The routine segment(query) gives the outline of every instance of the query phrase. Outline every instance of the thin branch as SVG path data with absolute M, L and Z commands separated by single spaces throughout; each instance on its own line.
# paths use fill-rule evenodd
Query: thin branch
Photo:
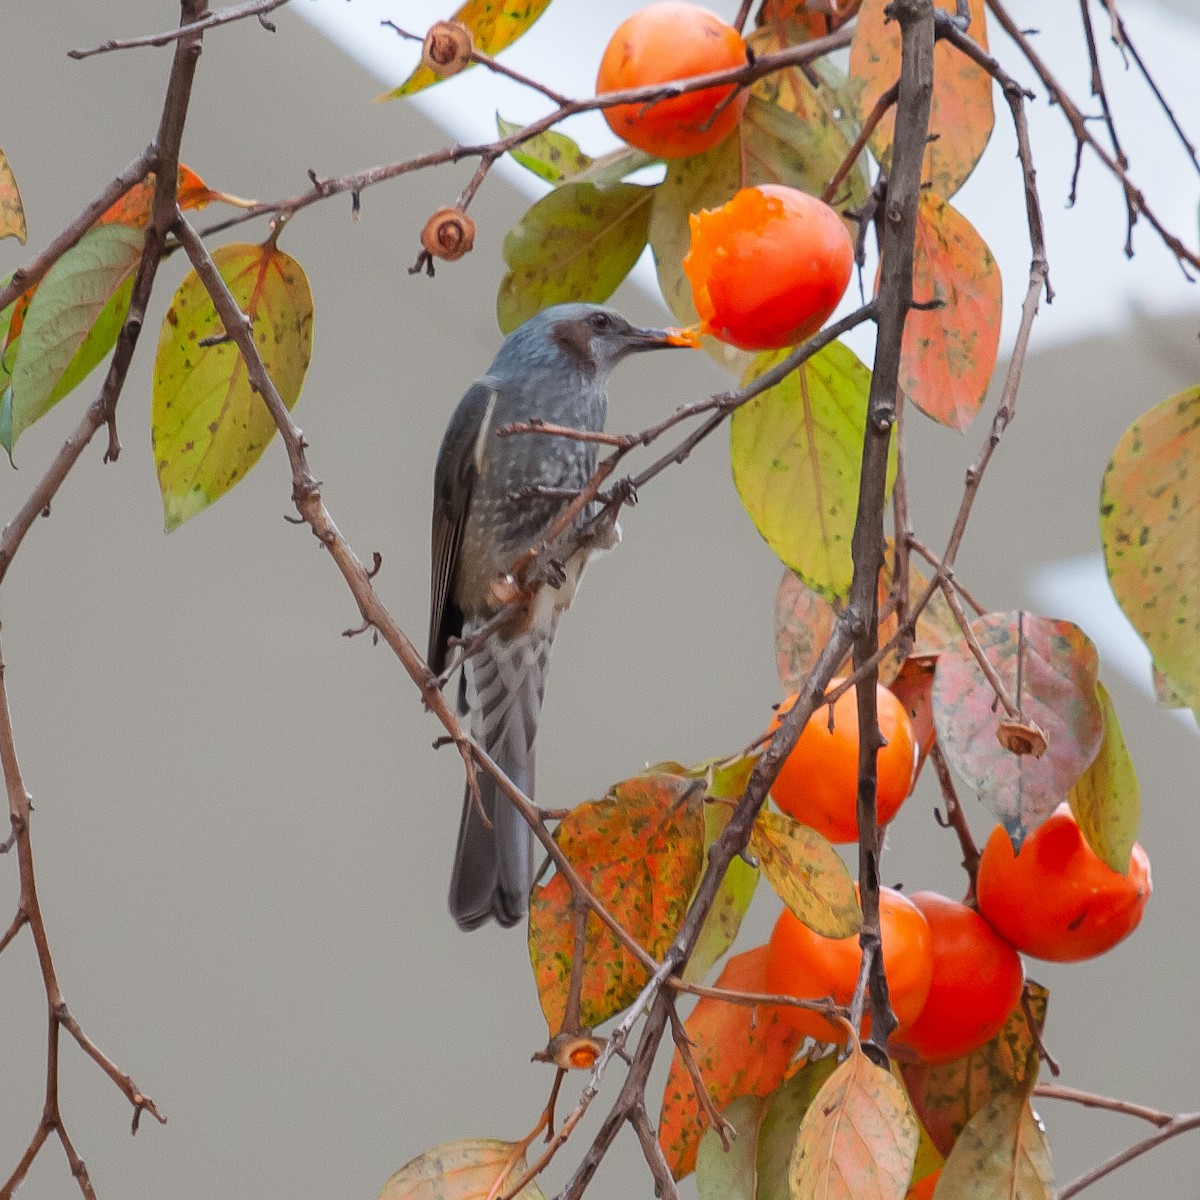
M 1125 1164 L 1146 1153 L 1166 1141 L 1182 1133 L 1200 1129 L 1200 1112 L 1179 1114 L 1157 1131 L 1083 1174 L 1058 1191 L 1058 1200 L 1069 1200 Z
M 1080 9 L 1089 61 L 1091 94 L 1099 100 L 1103 116 L 1116 159 L 1122 169 L 1128 169 L 1129 161 L 1121 145 L 1104 85 L 1097 49 L 1090 9 L 1091 0 L 1079 0 Z
M 673 1003 L 669 1012 L 673 1041 L 692 1082 L 693 1089 L 700 1112 L 701 1123 L 715 1130 L 726 1152 L 730 1150 L 735 1130 L 715 1107 L 692 1050 L 693 1045 Z
M 90 49 L 74 49 L 67 52 L 69 58 L 80 60 L 103 53 L 141 47 L 160 47 L 189 36 L 202 34 L 209 29 L 252 16 L 258 16 L 262 24 L 273 33 L 274 27 L 262 19 L 266 14 L 285 5 L 290 0 L 249 0 L 251 2 L 218 10 L 201 19 L 159 34 L 145 35 L 124 40 L 111 40 Z
M 949 768 L 940 744 L 935 740 L 929 755 L 935 770 L 946 808 L 946 824 L 955 831 L 963 857 L 962 864 L 968 876 L 969 884 L 965 900 L 970 903 L 974 899 L 978 866 L 981 855 L 970 829 Z
M 1144 1120 L 1158 1127 L 1165 1127 L 1178 1118 L 1171 1114 L 1123 1100 L 1107 1097 L 1058 1084 L 1040 1083 L 1035 1085 L 1033 1094 L 1040 1097 L 1054 1099 L 1134 1117 Z
M 827 204 L 832 204 L 841 184 L 849 174 L 863 152 L 871 136 L 886 113 L 896 103 L 899 93 L 899 80 L 881 94 L 864 121 L 858 134 L 844 156 L 842 161 L 824 190 L 821 198 Z

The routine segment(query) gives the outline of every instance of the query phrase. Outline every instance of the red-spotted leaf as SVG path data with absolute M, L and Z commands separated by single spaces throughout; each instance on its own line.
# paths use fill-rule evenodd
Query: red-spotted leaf
M 546 306 L 571 300 L 601 302 L 608 298 L 632 268 L 646 244 L 654 188 L 623 183 L 601 188 L 591 183 L 572 182 L 560 186 L 533 205 L 504 239 L 503 254 L 510 271 L 501 282 L 496 304 L 501 330 L 509 332 Z
M 277 430 L 262 398 L 252 390 L 243 358 L 233 341 L 221 337 L 225 330 L 201 281 L 193 270 L 175 293 L 162 325 L 154 371 L 151 436 L 168 532 L 208 506 L 240 481 L 260 457 Z M 252 322 L 254 340 L 267 371 L 289 410 L 298 399 L 311 353 L 313 303 L 305 273 L 296 261 L 269 242 L 261 245 L 233 244 L 217 248 L 212 257 L 239 306 Z
M 1137 419 L 1121 436 L 1103 480 L 1100 526 L 1109 581 L 1119 604 L 1148 647 L 1158 670 L 1170 680 L 1173 695 L 1200 713 L 1200 437 L 1200 388 L 1200 384 L 1166 399 Z
M 505 1193 L 528 1169 L 522 1144 L 490 1139 L 462 1139 L 436 1146 L 413 1159 L 387 1180 L 377 1200 L 485 1200 Z M 516 1193 L 514 1200 L 544 1200 L 544 1194 L 535 1180 Z
M 607 909 L 650 955 L 660 960 L 677 933 L 703 864 L 704 828 L 702 789 L 694 779 L 666 774 L 649 774 L 618 783 L 604 799 L 579 804 L 560 822 L 553 835 L 566 856 Z M 571 889 L 558 872 L 532 891 L 528 943 L 541 1006 L 552 1036 L 560 1032 L 566 1013 L 574 952 L 574 907 Z M 623 1009 L 635 999 L 649 977 L 640 962 L 594 914 L 588 914 L 585 936 L 581 1023 L 592 1028 Z
M 962 1058 L 937 1066 L 920 1063 L 904 1063 L 901 1070 L 911 1100 L 934 1144 L 942 1154 L 948 1155 L 967 1122 L 995 1096 L 1016 1091 L 1024 1096 L 1036 1081 L 1039 1063 L 1037 1044 L 1030 1030 L 1023 1005 L 1018 1002 L 1000 1033 L 979 1049 Z M 1049 995 L 1044 987 L 1027 980 L 1026 995 L 1039 1034 L 1044 1025 Z
M 873 1063 L 855 1042 L 848 1057 L 833 1072 L 817 1094 L 800 1125 L 791 1157 L 790 1184 L 792 1197 L 820 1197 L 824 1200 L 903 1200 L 912 1176 L 920 1135 L 919 1126 L 902 1086 L 889 1072 Z
M 1103 714 L 1096 695 L 1098 660 L 1094 645 L 1075 624 L 1016 612 L 987 614 L 970 626 L 984 654 L 1018 708 L 1023 722 L 1036 725 L 1046 737 L 1046 750 L 1039 756 L 1014 753 L 1001 744 L 997 734 L 1009 719 L 997 702 L 996 694 L 965 641 L 940 653 L 933 690 L 934 718 L 939 740 L 949 761 L 1009 831 L 1016 845 L 1054 810 L 1095 757 L 1103 736 Z
M 19 189 L 10 165 L 2 150 L 0 150 L 0 239 L 11 236 L 16 238 L 21 244 L 25 244 L 27 233 L 25 215 Z
M 12 398 L 10 440 L 5 447 L 11 452 L 22 432 L 41 417 L 111 349 L 128 306 L 129 290 L 124 288 L 143 252 L 144 232 L 117 225 L 91 229 L 53 265 L 32 294 L 24 319 L 12 369 Z M 99 322 L 100 328 L 88 343 L 89 334 Z M 19 336 L 9 325 L 10 339 Z M 58 386 L 66 376 L 69 386 Z
M 970 1119 L 946 1161 L 933 1194 L 934 1200 L 967 1197 L 972 1200 L 1054 1200 L 1055 1192 L 1049 1145 L 1040 1119 L 1034 1111 L 1026 1094 L 1018 1091 L 998 1094 Z
M 920 196 L 914 248 L 913 295 L 919 302 L 940 301 L 940 308 L 910 311 L 906 319 L 901 352 L 900 385 L 909 399 L 931 418 L 948 427 L 963 430 L 970 424 L 985 399 L 997 358 L 1001 326 L 1002 284 L 999 266 L 973 226 L 946 201 L 927 191 Z
M 701 1141 L 696 1165 L 697 1189 L 701 1200 L 790 1200 L 789 1171 L 792 1151 L 800 1124 L 822 1086 L 837 1066 L 837 1057 L 831 1054 L 803 1066 L 766 1097 L 746 1096 L 734 1100 L 721 1114 L 734 1126 L 737 1137 L 727 1154 L 715 1130 L 706 1130 Z
M 549 5 L 550 0 L 468 0 L 454 12 L 452 18 L 472 31 L 474 48 L 493 57 L 517 40 L 533 25 Z M 413 94 L 439 81 L 439 76 L 422 63 L 400 86 L 382 95 L 379 99 L 392 99 Z
M 856 514 L 870 372 L 848 347 L 834 341 L 768 391 L 736 409 L 731 422 L 731 462 L 737 490 L 756 528 L 779 557 L 810 587 L 832 602 L 846 599 L 852 575 L 850 542 Z M 758 354 L 744 382 L 748 383 L 780 362 L 790 350 Z M 895 476 L 895 441 L 890 448 L 887 488 L 889 492 Z
M 825 937 L 844 938 L 856 934 L 861 927 L 862 917 L 853 877 L 834 847 L 821 834 L 782 813 L 763 809 L 758 815 L 752 828 L 748 848 L 769 883 L 786 905 L 803 924 Z
M 987 145 L 994 123 L 991 76 L 945 41 L 938 41 L 934 53 L 934 85 L 930 123 L 931 138 L 923 167 L 923 179 L 938 195 L 948 198 L 965 182 Z M 900 38 L 898 24 L 886 21 L 887 0 L 863 0 L 851 48 L 850 75 L 866 83 L 858 102 L 859 119 L 865 119 L 881 95 L 898 80 L 900 72 Z M 880 162 L 889 162 L 895 123 L 894 105 L 881 121 L 870 143 Z M 985 49 L 988 45 L 984 0 L 970 0 L 970 36 Z M 938 7 L 951 12 L 956 11 L 956 0 L 935 0 Z
M 774 630 L 777 668 L 785 693 L 790 694 L 799 690 L 828 640 L 841 605 L 833 605 L 790 571 L 785 571 L 776 593 Z M 931 653 L 952 642 L 958 633 L 957 622 L 939 589 L 919 615 L 913 652 Z M 883 570 L 880 575 L 878 594 L 880 607 L 879 640 L 882 646 L 895 635 L 899 627 L 896 605 L 891 603 L 893 551 L 891 539 L 887 539 Z M 915 606 L 928 588 L 928 579 L 916 564 L 909 562 L 909 604 Z M 904 655 L 898 647 L 879 662 L 880 681 L 888 685 L 902 667 Z
M 693 1056 L 718 1111 L 740 1096 L 767 1096 L 783 1081 L 803 1037 L 783 1016 L 783 1006 L 769 1005 L 750 1006 L 702 997 L 684 1025 L 693 1046 Z M 674 1177 L 681 1178 L 694 1170 L 698 1145 L 707 1121 L 698 1105 L 691 1077 L 677 1050 L 672 1061 L 660 1116 L 659 1139 Z M 729 959 L 717 981 L 717 987 L 744 992 L 767 993 L 766 946 L 761 946 Z
M 1073 816 L 1094 852 L 1114 870 L 1122 874 L 1128 872 L 1131 849 L 1136 838 L 1140 814 L 1140 787 L 1110 695 L 1102 683 L 1097 683 L 1097 698 L 1103 712 L 1104 724 L 1103 740 L 1095 759 L 1071 789 L 1068 798 Z

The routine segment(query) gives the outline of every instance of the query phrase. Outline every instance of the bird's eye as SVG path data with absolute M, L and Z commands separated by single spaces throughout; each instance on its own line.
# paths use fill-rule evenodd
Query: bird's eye
M 604 332 L 608 330 L 612 324 L 610 316 L 604 312 L 596 312 L 591 315 L 590 320 L 591 327 L 597 332 Z

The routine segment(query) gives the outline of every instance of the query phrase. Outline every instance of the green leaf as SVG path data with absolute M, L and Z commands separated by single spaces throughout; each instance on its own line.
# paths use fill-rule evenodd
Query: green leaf
M 727 202 L 742 185 L 741 159 L 738 140 L 730 136 L 710 150 L 696 155 L 669 161 L 663 182 L 656 188 L 649 228 L 649 239 L 654 254 L 660 289 L 667 304 L 679 324 L 685 326 L 694 325 L 699 318 L 692 298 L 691 285 L 682 269 L 682 260 L 690 245 L 689 215 L 706 208 L 717 208 Z M 753 360 L 751 355 L 712 337 L 704 337 L 703 348 L 723 367 L 740 377 Z
M 690 982 L 699 982 L 732 945 L 755 892 L 760 872 L 739 856 L 732 860 L 702 927 L 692 954 L 684 971 L 684 978 Z M 748 755 L 708 765 L 705 772 L 707 797 L 720 799 L 738 799 L 743 793 L 758 755 Z M 709 802 L 704 805 L 705 829 L 704 855 L 706 862 L 709 850 L 728 823 L 732 810 L 725 804 Z
M 824 937 L 843 938 L 856 934 L 862 925 L 862 916 L 853 878 L 839 854 L 822 835 L 784 814 L 763 809 L 758 815 L 752 828 L 748 850 L 759 862 L 761 871 L 786 905 L 803 924 Z
M 710 1128 L 704 1132 L 698 1148 L 695 1167 L 697 1191 L 700 1200 L 759 1200 L 757 1168 L 758 1145 L 762 1121 L 767 1107 L 766 1098 L 751 1095 L 735 1098 L 721 1115 L 734 1128 L 727 1151 L 717 1132 Z
M 121 225 L 110 225 L 91 229 L 51 267 L 35 291 L 30 302 L 12 372 L 12 416 L 10 453 L 23 431 L 41 417 L 109 351 L 124 314 L 113 324 L 117 309 L 109 307 L 139 262 L 144 242 L 144 232 Z M 91 334 L 98 321 L 102 328 Z M 59 386 L 65 377 L 70 386 Z
M 52 391 L 49 400 L 49 405 L 53 405 L 82 382 L 100 362 L 105 359 L 114 346 L 128 313 L 134 281 L 131 275 L 109 300 L 95 321 L 81 345 Z
M 1016 846 L 1051 814 L 1096 756 L 1103 736 L 1103 714 L 1097 695 L 1098 656 L 1094 645 L 1075 624 L 1022 613 L 991 613 L 976 619 L 970 626 L 980 648 L 1020 710 L 1024 722 L 1037 725 L 1047 739 L 1043 754 L 1015 754 L 999 741 L 1000 726 L 1009 719 L 965 640 L 943 650 L 937 664 L 933 690 L 933 711 L 938 737 L 947 759 L 1009 831 Z
M 1175 693 L 1200 712 L 1200 388 L 1199 384 L 1165 400 L 1137 419 L 1121 436 L 1104 477 L 1100 514 L 1101 536 L 1110 583 L 1120 606 L 1148 647 L 1157 668 L 1171 680 Z
M 903 1200 L 910 1181 L 919 1141 L 919 1126 L 902 1086 L 889 1072 L 873 1063 L 855 1042 L 848 1057 L 832 1073 L 810 1105 L 800 1126 L 791 1157 L 790 1180 L 792 1197 L 820 1197 L 824 1200 Z
M 791 1200 L 790 1181 L 791 1158 L 800 1126 L 816 1098 L 838 1065 L 837 1054 L 829 1054 L 807 1064 L 793 1075 L 771 1094 L 761 1127 L 757 1160 L 759 1182 L 757 1200 Z
M 514 160 L 540 178 L 556 184 L 577 175 L 593 163 L 593 159 L 581 151 L 577 144 L 566 135 L 553 131 L 547 131 L 531 138 L 508 152 Z M 520 124 L 507 121 L 497 113 L 496 120 L 500 137 L 506 137 L 522 128 Z
M 946 1161 L 934 1191 L 934 1200 L 957 1200 L 963 1196 L 973 1200 L 1055 1200 L 1050 1151 L 1043 1126 L 1025 1093 L 1018 1091 L 998 1094 L 970 1119 Z
M 833 602 L 847 598 L 853 570 L 850 545 L 856 514 L 870 372 L 848 348 L 835 341 L 771 389 L 735 410 L 731 424 L 731 459 L 735 484 L 753 523 L 772 549 L 806 584 Z M 791 348 L 758 355 L 743 382 L 747 384 L 788 356 Z M 896 449 L 894 438 L 889 451 L 888 494 L 895 479 Z
M 439 1145 L 417 1156 L 387 1180 L 377 1200 L 482 1200 L 504 1193 L 527 1169 L 526 1157 L 520 1144 L 491 1139 L 462 1139 Z M 531 1182 L 515 1195 L 514 1200 L 544 1200 L 544 1194 L 535 1180 Z
M 21 244 L 25 244 L 27 235 L 25 215 L 19 189 L 10 165 L 4 153 L 0 149 L 0 239 L 11 236 L 16 238 Z
M 221 338 L 224 328 L 201 281 L 193 270 L 176 292 L 163 321 L 154 371 L 151 435 L 168 532 L 174 529 L 234 487 L 256 463 L 277 430 L 264 402 L 251 388 L 243 358 L 233 341 Z M 292 408 L 299 397 L 311 352 L 313 308 L 308 282 L 298 263 L 269 242 L 262 245 L 232 244 L 217 248 L 212 257 L 238 305 L 253 323 L 253 336 L 265 366 L 286 407 Z
M 1068 797 L 1072 813 L 1086 840 L 1096 854 L 1115 871 L 1124 874 L 1128 872 L 1132 847 L 1136 838 L 1140 814 L 1140 790 L 1137 778 L 1110 695 L 1102 683 L 1096 685 L 1097 698 L 1103 714 L 1104 732 L 1100 748 L 1093 762 L 1073 786 Z
M 618 783 L 605 799 L 578 804 L 555 828 L 554 839 L 589 887 L 630 935 L 655 959 L 660 959 L 677 933 L 701 871 L 704 834 L 701 789 L 694 779 L 662 773 L 644 775 Z M 528 936 L 529 952 L 542 1009 L 552 1036 L 561 1030 L 566 1013 L 575 946 L 573 895 L 564 877 L 556 872 L 532 891 Z M 634 1001 L 648 977 L 642 964 L 593 913 L 585 925 L 584 970 L 580 1013 L 583 1026 L 594 1027 Z
M 468 0 L 453 15 L 452 19 L 464 25 L 472 31 L 474 48 L 493 57 L 521 37 L 537 20 L 549 5 L 549 0 Z M 379 99 L 393 99 L 413 94 L 440 81 L 439 76 L 422 64 L 417 67 L 404 83 L 383 95 Z
M 591 183 L 566 183 L 534 204 L 504 239 L 503 256 L 510 269 L 501 284 L 496 306 L 500 327 L 507 334 L 547 305 L 573 300 L 599 302 L 606 300 L 634 266 L 646 243 L 654 188 L 622 183 L 602 189 Z

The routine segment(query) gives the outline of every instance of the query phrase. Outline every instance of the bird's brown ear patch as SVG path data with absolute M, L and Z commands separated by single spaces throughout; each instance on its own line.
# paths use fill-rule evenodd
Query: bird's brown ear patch
M 586 371 L 595 368 L 595 361 L 591 352 L 590 343 L 593 331 L 585 320 L 571 320 L 557 323 L 553 328 L 550 335 L 552 340 L 562 348 L 579 368 Z

